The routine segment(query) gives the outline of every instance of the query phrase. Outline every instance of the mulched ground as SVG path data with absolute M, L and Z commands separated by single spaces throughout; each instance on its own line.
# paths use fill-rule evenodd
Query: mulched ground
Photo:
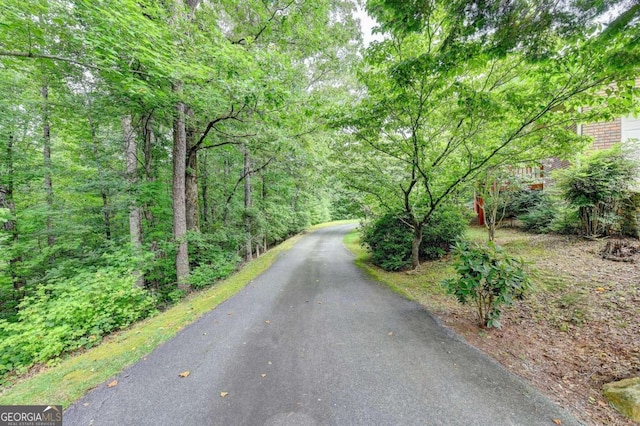
M 530 269 L 539 288 L 532 295 L 503 312 L 502 329 L 481 330 L 477 325 L 472 308 L 451 304 L 434 312 L 442 322 L 460 334 L 471 344 L 487 353 L 516 374 L 528 380 L 536 387 L 590 425 L 634 425 L 608 405 L 601 395 L 602 385 L 609 382 L 640 375 L 640 262 L 640 255 L 636 254 L 633 262 L 619 262 L 603 259 L 599 254 L 607 240 L 588 240 L 574 236 L 534 235 L 508 229 L 500 232 L 496 241 L 508 250 L 531 261 Z M 638 240 L 627 240 L 631 244 L 638 244 Z

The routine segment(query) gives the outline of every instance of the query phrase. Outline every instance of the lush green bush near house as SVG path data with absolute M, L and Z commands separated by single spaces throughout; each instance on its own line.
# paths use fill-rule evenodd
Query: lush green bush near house
M 463 235 L 468 224 L 468 219 L 461 208 L 447 204 L 435 211 L 429 223 L 424 227 L 422 243 L 420 247 L 420 256 L 422 260 L 430 260 L 439 259 L 447 253 L 451 251 L 452 245 Z
M 505 218 L 514 218 L 529 212 L 540 204 L 548 201 L 549 196 L 548 192 L 541 190 L 521 189 L 515 191 L 509 199 L 505 209 Z
M 537 193 L 535 199 L 531 199 L 519 208 L 519 213 L 518 218 L 521 222 L 524 229 L 531 232 L 542 233 L 550 232 L 550 226 L 557 214 L 558 210 L 555 202 L 553 202 L 547 193 Z
M 386 270 L 393 271 L 401 270 L 409 266 L 411 262 L 411 250 L 413 238 L 413 231 L 409 225 L 410 221 L 400 213 L 387 213 L 362 227 L 362 242 L 371 249 L 373 263 Z M 467 219 L 458 207 L 448 205 L 443 207 L 435 212 L 428 223 L 423 229 L 423 236 L 420 248 L 420 257 L 424 260 L 437 259 L 449 252 L 452 245 L 464 232 L 467 225 Z
M 567 169 L 559 170 L 556 175 L 558 189 L 563 198 L 578 212 L 582 226 L 582 233 L 588 236 L 607 235 L 620 233 L 622 229 L 623 218 L 620 214 L 623 204 L 629 200 L 632 194 L 631 189 L 637 175 L 637 163 L 631 159 L 618 144 L 611 149 L 594 151 Z

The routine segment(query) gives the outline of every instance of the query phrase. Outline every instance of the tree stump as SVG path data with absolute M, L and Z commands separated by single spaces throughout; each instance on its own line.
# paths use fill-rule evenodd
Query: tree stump
M 636 260 L 636 254 L 640 252 L 640 247 L 630 241 L 620 239 L 620 240 L 609 240 L 600 252 L 601 257 L 608 260 L 624 262 L 630 262 L 634 263 Z

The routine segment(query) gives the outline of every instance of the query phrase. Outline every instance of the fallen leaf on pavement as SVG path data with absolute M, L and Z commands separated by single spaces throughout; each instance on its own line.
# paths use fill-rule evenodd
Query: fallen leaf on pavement
M 557 425 L 562 425 L 562 421 L 559 419 L 553 419 L 553 422 Z
M 220 393 L 220 396 L 224 398 L 225 397 L 230 393 L 228 392 L 224 391 Z
M 261 377 L 265 378 L 267 375 L 268 374 L 261 374 Z
M 265 321 L 266 324 L 270 324 L 270 321 L 268 320 Z
M 388 336 L 392 336 L 393 334 L 393 332 L 389 332 L 388 335 Z
M 118 381 L 116 380 L 114 380 L 106 385 L 108 386 L 106 387 L 110 388 L 115 387 L 118 383 Z
M 180 377 L 185 378 L 189 376 L 190 375 L 190 371 L 186 370 L 188 371 L 185 371 L 179 374 Z

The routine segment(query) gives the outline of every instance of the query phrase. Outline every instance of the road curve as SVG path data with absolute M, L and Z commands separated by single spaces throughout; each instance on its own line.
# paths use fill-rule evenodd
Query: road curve
M 342 244 L 343 235 L 353 226 L 343 225 L 317 231 L 305 237 L 291 250 L 280 257 L 272 267 L 235 296 L 219 306 L 117 377 L 118 385 L 110 388 L 102 384 L 64 412 L 64 425 L 270 425 L 554 425 L 554 419 L 564 425 L 581 424 L 565 411 L 480 352 L 466 344 L 442 327 L 420 306 L 404 299 L 363 275 L 353 264 L 353 257 Z M 191 374 L 183 378 L 178 374 L 188 370 Z

